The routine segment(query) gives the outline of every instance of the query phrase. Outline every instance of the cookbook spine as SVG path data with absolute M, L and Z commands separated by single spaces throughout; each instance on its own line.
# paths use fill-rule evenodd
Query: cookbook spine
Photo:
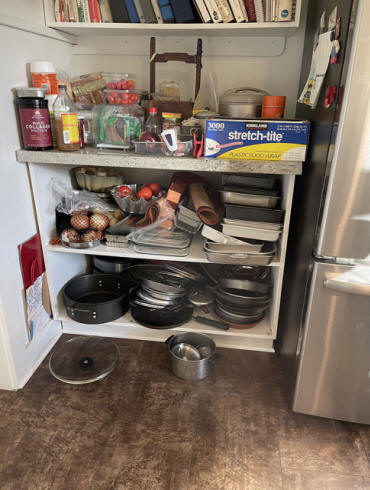
M 222 19 L 224 23 L 228 23 L 233 21 L 234 17 L 232 13 L 228 3 L 227 0 L 215 0 L 216 3 L 221 14 Z
M 153 10 L 156 17 L 158 23 L 162 24 L 163 22 L 163 20 L 160 8 L 157 0 L 151 0 Z
M 213 23 L 222 23 L 223 21 L 221 14 L 215 1 L 216 0 L 205 0 L 205 2 Z
M 263 23 L 265 20 L 264 15 L 263 0 L 254 0 L 254 3 L 256 15 L 256 21 L 259 23 Z
M 240 23 L 245 21 L 245 18 L 243 14 L 242 10 L 240 6 L 239 0 L 229 0 L 229 2 L 232 12 L 237 23 Z
M 210 16 L 206 6 L 204 0 L 193 0 L 195 6 L 198 11 L 199 15 L 202 20 L 203 23 L 207 23 L 212 22 L 212 20 Z
M 134 0 L 124 0 L 128 14 L 130 22 L 133 23 L 139 23 L 140 21 L 138 13 L 135 5 Z
M 88 0 L 82 0 L 82 6 L 84 18 L 84 22 L 90 22 L 90 16 L 89 9 Z
M 254 3 L 254 0 L 244 0 L 245 5 L 247 12 L 249 22 L 256 22 L 256 15 Z

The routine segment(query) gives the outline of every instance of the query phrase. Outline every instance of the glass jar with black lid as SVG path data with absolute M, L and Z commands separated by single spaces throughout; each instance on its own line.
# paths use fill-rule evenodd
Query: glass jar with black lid
M 51 128 L 48 106 L 48 102 L 45 98 L 45 89 L 39 88 L 32 88 L 26 87 L 16 89 L 18 108 L 24 149 L 29 150 L 48 150 L 53 148 Z

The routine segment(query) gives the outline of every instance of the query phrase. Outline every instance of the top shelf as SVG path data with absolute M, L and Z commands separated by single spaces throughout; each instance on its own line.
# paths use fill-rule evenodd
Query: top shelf
M 302 162 L 281 160 L 277 161 L 249 160 L 231 160 L 182 157 L 164 157 L 160 155 L 142 155 L 131 152 L 125 152 L 121 150 L 101 150 L 93 148 L 88 148 L 82 151 L 66 152 L 56 150 L 42 151 L 36 151 L 18 150 L 16 153 L 18 162 L 30 163 L 53 164 L 80 166 L 92 166 L 132 168 L 143 168 L 164 170 L 210 172 L 247 173 L 300 175 L 302 171 Z
M 48 27 L 67 34 L 71 34 L 75 36 L 89 36 L 140 35 L 144 34 L 150 36 L 162 35 L 191 36 L 257 36 L 261 37 L 272 36 L 290 36 L 298 28 L 299 24 L 296 20 L 291 22 L 242 23 L 210 24 L 195 23 L 191 24 L 149 24 L 127 23 L 82 23 L 66 22 L 58 23 L 54 22 L 48 23 Z

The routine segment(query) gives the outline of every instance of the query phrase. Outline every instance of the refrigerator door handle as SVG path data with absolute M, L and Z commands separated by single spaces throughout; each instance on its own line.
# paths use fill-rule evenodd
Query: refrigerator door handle
M 370 296 L 370 284 L 356 282 L 333 278 L 326 278 L 324 281 L 324 287 L 331 291 L 347 293 L 353 294 L 360 295 Z

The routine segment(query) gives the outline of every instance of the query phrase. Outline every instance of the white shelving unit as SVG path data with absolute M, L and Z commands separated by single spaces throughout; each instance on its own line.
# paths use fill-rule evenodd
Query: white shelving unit
M 43 248 L 54 319 L 61 321 L 63 332 L 68 333 L 163 341 L 174 331 L 195 331 L 209 334 L 219 346 L 254 350 L 273 351 L 273 341 L 276 337 L 287 241 L 295 176 L 301 173 L 301 162 L 272 162 L 255 161 L 237 162 L 221 160 L 192 159 L 188 158 L 160 159 L 161 167 L 158 159 L 149 157 L 118 152 L 105 153 L 94 150 L 70 153 L 54 151 L 48 152 L 31 152 L 20 150 L 17 154 L 18 161 L 28 163 Z M 52 178 L 70 187 L 71 183 L 71 168 L 89 164 L 107 166 L 114 166 L 125 168 L 127 182 L 143 182 L 148 180 L 148 172 L 142 170 L 151 168 L 151 177 L 164 185 L 168 184 L 173 171 L 189 170 L 189 164 L 196 165 L 196 170 L 215 184 L 219 183 L 221 172 L 248 173 L 263 173 L 280 175 L 282 191 L 281 207 L 285 210 L 284 228 L 280 238 L 278 256 L 271 264 L 274 287 L 270 309 L 266 317 L 253 328 L 242 330 L 232 329 L 225 331 L 215 329 L 192 320 L 176 329 L 164 330 L 149 329 L 136 324 L 129 314 L 111 323 L 100 325 L 86 325 L 75 322 L 66 315 L 61 295 L 62 288 L 67 281 L 76 275 L 85 273 L 89 266 L 89 256 L 94 255 L 117 256 L 142 259 L 208 263 L 203 251 L 203 238 L 199 235 L 194 238 L 189 255 L 184 257 L 150 255 L 137 253 L 130 247 L 126 249 L 115 249 L 101 245 L 93 249 L 82 250 L 50 245 L 49 241 L 55 234 L 55 206 L 59 197 L 53 195 L 51 188 Z M 199 312 L 198 316 L 204 316 L 204 312 Z
M 46 26 L 66 34 L 70 34 L 78 37 L 80 36 L 145 35 L 157 35 L 163 36 L 167 35 L 186 36 L 264 36 L 281 36 L 286 37 L 292 34 L 299 26 L 302 0 L 297 0 L 296 7 L 295 19 L 290 22 L 243 23 L 234 23 L 206 24 L 200 23 L 178 24 L 151 24 L 129 23 L 87 23 L 55 22 L 53 3 L 51 0 L 44 0 L 45 18 Z

